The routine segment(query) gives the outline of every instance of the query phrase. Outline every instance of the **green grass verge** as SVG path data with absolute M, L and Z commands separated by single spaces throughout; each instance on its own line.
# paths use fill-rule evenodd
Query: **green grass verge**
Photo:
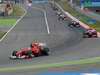
M 0 31 L 0 38 L 2 38 L 6 32 L 4 32 Z
M 14 5 L 13 10 L 13 12 L 10 16 L 0 17 L 0 27 L 10 27 L 14 25 L 16 23 L 17 19 L 16 17 L 18 17 L 24 14 L 24 10 L 20 7 L 16 5 Z M 4 32 L 0 31 L 0 38 L 2 38 L 6 32 Z
M 73 8 L 68 4 L 67 0 L 60 0 L 56 2 L 61 5 L 64 10 L 68 12 L 72 15 L 77 18 L 81 21 L 93 28 L 94 28 L 98 31 L 100 31 L 100 22 L 98 21 L 97 20 L 95 24 L 89 24 L 88 20 L 91 20 L 91 18 L 81 13 L 80 13 Z
M 79 60 L 65 61 L 66 62 L 52 63 L 42 64 L 34 65 L 30 64 L 32 65 L 29 64 L 25 65 L 18 65 L 14 67 L 6 67 L 2 68 L 4 67 L 0 68 L 0 72 L 10 72 L 13 71 L 11 72 L 18 71 L 22 70 L 20 71 L 24 70 L 35 69 L 39 69 L 43 68 L 41 69 L 46 68 L 59 67 L 66 66 L 71 65 L 69 66 L 74 65 L 78 65 L 89 64 L 96 63 L 100 62 L 100 57 L 96 57 L 92 58 L 84 59 Z
M 10 26 L 14 25 L 14 23 L 18 20 L 16 19 L 8 19 L 4 18 L 6 19 L 0 18 L 0 26 Z
M 16 5 L 13 7 L 13 13 L 9 16 L 11 17 L 7 16 L 9 17 L 1 17 L 0 20 L 0 26 L 10 26 L 14 25 L 14 24 L 17 20 L 17 18 L 14 18 L 20 16 L 24 14 L 24 10 L 20 7 Z

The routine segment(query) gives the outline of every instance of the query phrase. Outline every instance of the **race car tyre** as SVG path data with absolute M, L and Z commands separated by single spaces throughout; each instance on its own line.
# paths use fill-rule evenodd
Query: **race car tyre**
M 12 56 L 16 56 L 17 51 L 13 51 Z
M 87 35 L 83 35 L 83 38 L 89 38 L 89 36 Z
M 15 56 L 12 56 L 12 55 L 8 58 L 13 60 L 15 59 L 19 59 Z
M 71 28 L 74 27 L 70 24 L 67 26 Z
M 74 26 L 78 28 L 81 26 L 79 25 Z
M 74 27 L 79 28 L 81 26 L 79 25 L 75 25 L 69 24 L 68 26 L 72 28 Z
M 58 8 L 54 7 L 53 8 L 54 11 L 58 11 Z
M 87 34 L 89 33 L 83 33 L 83 38 L 88 38 L 91 37 Z
M 93 39 L 94 38 L 97 38 L 98 36 L 97 37 L 97 33 L 98 32 L 92 34 Z
M 42 54 L 48 56 L 49 54 L 49 48 L 45 48 L 42 50 Z
M 40 53 L 34 53 L 34 57 L 39 57 L 40 55 Z
M 31 50 L 29 51 L 27 51 L 26 56 L 28 56 L 30 58 L 34 57 L 31 55 L 33 54 Z
M 17 51 L 13 51 L 10 57 L 8 58 L 13 59 L 17 59 L 16 52 L 17 54 Z

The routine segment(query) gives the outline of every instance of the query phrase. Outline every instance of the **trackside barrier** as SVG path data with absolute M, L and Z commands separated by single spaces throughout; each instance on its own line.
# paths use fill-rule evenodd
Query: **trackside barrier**
M 76 18 L 74 17 L 69 13 L 63 10 L 63 9 L 59 4 L 55 2 L 55 5 L 59 8 L 60 8 L 61 11 L 70 18 L 74 21 L 79 22 L 82 27 L 86 29 L 92 28 L 90 27 L 86 24 L 82 22 Z M 99 38 L 100 36 L 100 32 L 97 32 L 98 36 Z M 52 1 L 51 3 L 53 3 Z

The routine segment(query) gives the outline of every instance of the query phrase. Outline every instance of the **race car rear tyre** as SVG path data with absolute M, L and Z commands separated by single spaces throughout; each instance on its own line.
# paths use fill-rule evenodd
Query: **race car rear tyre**
M 87 35 L 84 35 L 83 38 L 91 38 Z
M 30 50 L 31 51 L 27 51 L 26 56 L 29 56 L 27 57 L 32 58 L 32 51 Z
M 34 53 L 34 57 L 39 57 L 40 55 L 40 53 Z
M 99 36 L 95 35 L 92 35 L 93 38 L 97 38 Z
M 42 54 L 48 56 L 49 54 L 49 48 L 45 48 L 42 50 Z

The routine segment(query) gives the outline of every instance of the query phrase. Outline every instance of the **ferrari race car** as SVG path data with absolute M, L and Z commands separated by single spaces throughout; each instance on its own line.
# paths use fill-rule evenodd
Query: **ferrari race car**
M 86 38 L 97 38 L 98 36 L 97 35 L 97 31 L 94 29 L 89 29 L 83 33 L 83 37 Z
M 41 43 L 32 43 L 30 47 L 26 48 L 21 48 L 21 49 L 17 51 L 13 51 L 10 57 L 10 59 L 24 59 L 36 57 L 43 56 L 48 56 L 49 54 L 49 48 L 47 48 L 45 44 Z
M 70 27 L 74 27 L 79 28 L 80 26 L 79 22 L 73 21 L 67 25 Z

